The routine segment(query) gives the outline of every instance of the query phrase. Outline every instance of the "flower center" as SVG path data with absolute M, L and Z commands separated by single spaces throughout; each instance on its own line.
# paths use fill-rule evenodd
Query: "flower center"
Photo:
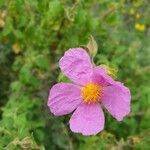
M 89 104 L 92 103 L 99 101 L 101 97 L 103 91 L 102 86 L 92 83 L 88 83 L 87 85 L 82 88 L 82 97 L 84 102 Z

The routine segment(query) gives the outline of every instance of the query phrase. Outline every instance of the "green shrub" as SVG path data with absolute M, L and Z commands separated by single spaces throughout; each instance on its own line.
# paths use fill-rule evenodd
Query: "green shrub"
M 150 55 L 149 27 L 150 23 L 149 15 L 148 0 L 128 1 L 119 1 L 97 0 L 91 1 L 87 0 L 42 0 L 0 0 L 0 7 L 0 92 L 0 149 L 55 149 L 77 149 L 86 150 L 125 149 L 148 149 L 150 144 L 150 116 L 150 93 L 149 81 L 150 71 L 149 63 Z M 52 85 L 60 81 L 67 81 L 60 73 L 58 66 L 58 61 L 66 50 L 71 47 L 78 47 L 87 43 L 90 35 L 94 36 L 98 44 L 98 53 L 94 61 L 97 65 L 101 64 L 105 64 L 118 69 L 118 74 L 117 78 L 123 82 L 131 89 L 132 97 L 132 102 L 131 106 L 132 110 L 129 116 L 125 118 L 123 122 L 118 122 L 105 112 L 106 120 L 105 130 L 96 136 L 84 137 L 78 134 L 70 133 L 68 126 L 68 116 L 58 118 L 53 116 L 49 111 L 47 107 L 47 100 L 48 92 Z

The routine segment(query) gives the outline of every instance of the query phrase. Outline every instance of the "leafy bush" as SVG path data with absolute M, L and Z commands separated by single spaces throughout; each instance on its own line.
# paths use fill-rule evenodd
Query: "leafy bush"
M 150 11 L 148 7 L 148 0 L 119 1 L 97 0 L 92 1 L 86 0 L 45 0 L 41 1 L 37 0 L 0 0 L 0 7 L 0 92 L 0 149 L 64 149 L 98 150 L 109 149 L 148 149 L 150 144 L 150 108 L 150 89 L 149 84 L 150 68 L 149 64 L 150 56 L 149 47 L 150 49 L 149 32 L 150 19 L 149 16 Z M 91 33 L 94 36 L 99 46 L 98 53 L 94 61 L 97 65 L 102 64 L 106 64 L 119 70 L 117 78 L 123 82 L 131 89 L 132 97 L 132 111 L 122 122 L 118 122 L 105 112 L 106 116 L 105 130 L 96 136 L 84 137 L 78 134 L 71 133 L 68 127 L 68 116 L 58 118 L 53 116 L 49 111 L 47 107 L 47 98 L 50 87 L 57 82 L 66 80 L 60 73 L 58 65 L 58 61 L 66 50 L 71 47 L 78 47 L 87 43 Z

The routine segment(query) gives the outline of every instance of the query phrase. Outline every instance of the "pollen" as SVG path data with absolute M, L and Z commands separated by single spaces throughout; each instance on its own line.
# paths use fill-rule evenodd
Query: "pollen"
M 82 98 L 84 102 L 90 104 L 90 103 L 94 103 L 100 100 L 101 96 L 103 92 L 103 90 L 102 86 L 92 83 L 88 83 L 86 86 L 82 87 Z

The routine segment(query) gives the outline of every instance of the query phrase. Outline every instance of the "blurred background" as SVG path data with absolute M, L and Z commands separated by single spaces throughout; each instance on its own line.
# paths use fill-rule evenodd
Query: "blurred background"
M 13 150 L 31 149 L 42 150 L 128 150 L 146 150 L 150 149 L 150 4 L 149 0 L 80 0 L 0 0 L 0 149 Z M 130 88 L 132 95 L 131 113 L 121 122 L 117 122 L 112 116 L 105 111 L 106 122 L 104 131 L 95 136 L 85 137 L 79 134 L 72 133 L 68 127 L 69 115 L 62 117 L 54 117 L 48 109 L 47 104 L 48 91 L 55 83 L 66 80 L 60 73 L 58 61 L 66 50 L 72 47 L 76 47 L 87 44 L 90 33 L 98 43 L 99 49 L 94 61 L 98 65 L 105 64 L 118 70 L 117 79 L 123 82 Z

